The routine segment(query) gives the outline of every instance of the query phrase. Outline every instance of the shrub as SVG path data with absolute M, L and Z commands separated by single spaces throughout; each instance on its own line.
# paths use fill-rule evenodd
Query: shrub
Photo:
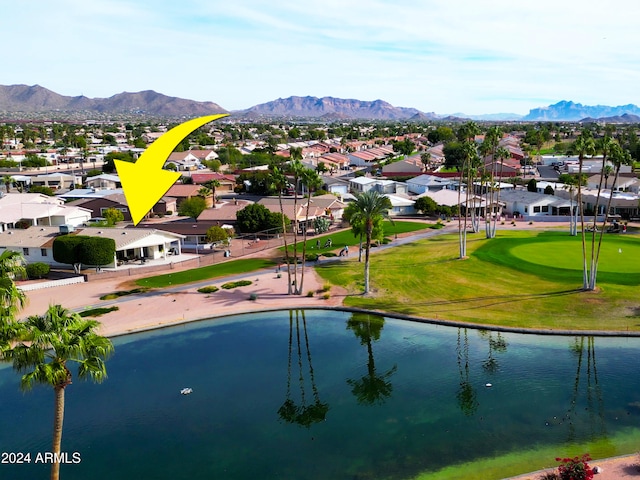
M 331 296 L 330 293 L 326 292 L 328 293 L 324 293 L 321 298 L 325 300 L 328 300 L 330 297 Z
M 584 454 L 578 458 L 578 456 L 571 458 L 556 458 L 556 461 L 561 462 L 558 468 L 559 478 L 561 480 L 592 480 L 595 474 L 588 464 L 591 459 L 590 454 Z
M 204 293 L 206 294 L 210 293 L 214 293 L 218 291 L 219 289 L 218 287 L 211 285 L 212 286 L 208 286 L 202 287 L 196 290 L 200 293 Z
M 311 290 L 309 291 L 308 291 L 306 296 L 309 297 L 313 297 L 315 292 Z
M 318 254 L 307 254 L 305 258 L 307 262 L 313 262 L 318 260 L 319 256 Z
M 251 293 L 249 297 L 249 300 L 252 301 L 256 301 L 258 298 L 258 294 L 254 293 Z
M 559 480 L 560 478 L 557 472 L 546 472 L 540 476 L 539 479 L 540 480 Z
M 230 282 L 224 283 L 221 287 L 221 288 L 226 289 L 232 289 L 238 287 L 250 285 L 252 284 L 252 282 L 248 280 L 238 280 L 240 281 Z
M 26 266 L 26 271 L 28 278 L 33 279 L 38 279 L 46 277 L 50 271 L 50 265 L 40 262 L 35 262 Z
M 110 312 L 119 310 L 119 306 L 114 306 L 110 307 L 100 307 L 84 310 L 78 314 L 82 317 L 95 317 L 103 315 Z
M 322 292 L 326 292 L 330 291 L 331 287 L 331 284 L 325 283 L 322 288 L 321 290 Z
M 131 290 L 125 291 L 121 291 L 115 292 L 101 296 L 99 300 L 110 300 L 118 298 L 122 296 L 132 295 L 134 294 L 143 293 L 147 291 L 149 289 L 145 288 L 136 288 Z

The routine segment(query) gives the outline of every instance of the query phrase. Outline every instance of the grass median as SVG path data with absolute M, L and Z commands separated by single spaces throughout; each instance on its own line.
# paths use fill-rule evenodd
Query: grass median
M 162 288 L 190 283 L 211 279 L 241 274 L 275 266 L 274 262 L 267 259 L 258 258 L 256 259 L 241 259 L 208 266 L 166 274 L 143 278 L 136 281 L 137 285 L 150 288 Z
M 640 283 L 640 239 L 634 236 L 610 235 L 604 237 L 598 276 L 598 289 L 593 292 L 582 292 L 582 262 L 580 237 L 572 237 L 562 231 L 513 231 L 503 230 L 495 239 L 487 240 L 483 233 L 468 235 L 468 259 L 458 260 L 458 235 L 444 235 L 391 249 L 371 257 L 371 280 L 373 294 L 362 297 L 363 265 L 354 260 L 318 266 L 317 271 L 327 281 L 346 288 L 349 293 L 344 305 L 435 319 L 443 319 L 517 328 L 640 331 L 640 303 L 637 299 L 637 288 Z

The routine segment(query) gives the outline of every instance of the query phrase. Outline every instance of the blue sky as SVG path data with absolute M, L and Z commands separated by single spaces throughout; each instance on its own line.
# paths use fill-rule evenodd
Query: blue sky
M 330 96 L 366 100 L 383 99 L 397 106 L 414 107 L 426 112 L 476 114 L 506 112 L 526 114 L 530 109 L 568 99 L 588 105 L 640 104 L 640 29 L 636 28 L 640 4 L 633 0 L 612 0 L 606 3 L 589 0 L 548 0 L 524 1 L 502 0 L 305 0 L 301 1 L 197 0 L 42 0 L 30 2 L 6 2 L 2 7 L 3 61 L 1 84 L 38 84 L 62 94 L 104 98 L 125 91 L 153 90 L 172 96 L 216 102 L 230 111 L 294 95 Z

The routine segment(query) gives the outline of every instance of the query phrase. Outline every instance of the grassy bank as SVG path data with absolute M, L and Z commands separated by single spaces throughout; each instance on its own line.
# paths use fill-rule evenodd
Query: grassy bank
M 319 274 L 327 281 L 346 288 L 351 294 L 345 299 L 345 305 L 430 318 L 474 322 L 489 325 L 544 329 L 607 330 L 640 331 L 640 306 L 637 300 L 637 286 L 640 282 L 640 240 L 632 236 L 610 235 L 605 237 L 599 272 L 599 289 L 595 292 L 582 292 L 581 246 L 579 237 L 570 237 L 566 232 L 522 231 L 499 231 L 497 239 L 486 240 L 483 233 L 468 235 L 468 259 L 458 260 L 458 235 L 446 235 L 398 247 L 372 256 L 371 277 L 374 294 L 366 297 L 360 295 L 363 281 L 363 265 L 352 258 L 348 261 L 318 267 Z

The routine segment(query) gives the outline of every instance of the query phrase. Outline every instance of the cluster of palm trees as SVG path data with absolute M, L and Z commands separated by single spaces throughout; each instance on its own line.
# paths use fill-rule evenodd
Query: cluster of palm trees
M 585 158 L 593 157 L 599 151 L 602 155 L 602 165 L 595 204 L 598 209 L 603 190 L 607 188 L 609 177 L 613 173 L 614 178 L 611 185 L 615 186 L 622 166 L 633 164 L 629 151 L 621 146 L 620 142 L 612 137 L 607 131 L 601 139 L 594 139 L 590 130 L 584 129 L 573 144 L 573 152 L 578 155 L 580 173 L 571 179 L 567 185 L 573 203 L 573 191 L 576 191 L 576 210 L 571 206 L 570 235 L 577 235 L 579 218 L 582 244 L 583 276 L 583 290 L 592 290 L 596 288 L 597 274 L 600 250 L 613 195 L 608 196 L 601 228 L 597 228 L 597 211 L 592 220 L 589 245 L 587 245 L 587 229 L 585 223 L 585 207 L 582 196 L 582 172 Z M 470 205 L 474 189 L 474 182 L 482 169 L 480 178 L 487 197 L 487 208 L 492 212 L 495 205 L 500 203 L 500 189 L 496 182 L 502 178 L 502 171 L 497 172 L 498 164 L 502 170 L 502 160 L 509 158 L 509 152 L 498 144 L 503 132 L 496 126 L 489 128 L 482 144 L 478 147 L 473 139 L 481 132 L 476 122 L 468 122 L 460 128 L 458 135 L 462 140 L 462 161 L 458 168 L 460 172 L 458 190 L 459 258 L 467 257 L 467 233 L 469 221 L 474 232 L 479 232 L 479 226 L 474 207 Z M 486 215 L 486 238 L 495 238 L 497 215 Z M 487 171 L 481 161 L 481 155 L 485 157 L 490 155 L 492 159 L 491 168 Z M 463 215 L 461 196 L 465 189 L 465 211 Z
M 88 378 L 99 383 L 107 377 L 105 360 L 113 351 L 113 346 L 110 340 L 97 334 L 98 322 L 90 319 L 85 319 L 59 305 L 51 305 L 44 315 L 29 316 L 25 321 L 17 321 L 16 316 L 27 300 L 25 295 L 16 285 L 15 280 L 24 275 L 24 261 L 19 253 L 7 250 L 0 255 L 0 361 L 10 362 L 15 370 L 22 374 L 21 387 L 26 391 L 38 384 L 53 387 L 55 398 L 52 452 L 59 455 L 61 451 L 62 431 L 64 415 L 65 389 L 72 383 L 72 372 L 68 365 L 75 362 L 78 366 L 77 375 L 80 379 Z M 55 480 L 59 478 L 60 463 L 52 462 L 50 479 Z

